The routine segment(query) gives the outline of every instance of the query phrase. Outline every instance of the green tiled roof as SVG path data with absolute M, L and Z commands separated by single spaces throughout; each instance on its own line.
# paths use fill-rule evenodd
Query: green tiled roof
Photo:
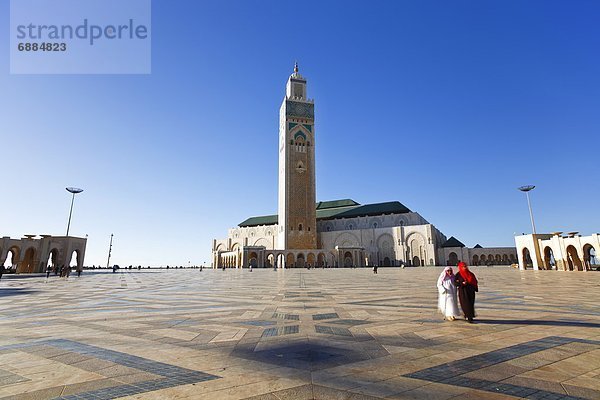
M 410 210 L 399 202 L 390 202 L 362 205 L 350 199 L 343 199 L 343 200 L 320 202 L 316 204 L 317 220 L 325 220 L 339 218 L 351 218 L 363 216 L 371 216 L 387 214 L 401 214 L 410 212 Z M 278 215 L 270 215 L 248 218 L 237 226 L 246 227 L 262 225 L 272 225 L 278 223 Z
M 441 245 L 442 248 L 455 247 L 465 247 L 465 245 L 457 239 L 456 238 L 452 236 L 446 242 Z
M 401 214 L 410 212 L 410 210 L 399 202 L 396 201 L 390 202 L 353 206 L 322 210 L 317 210 L 317 219 L 319 220 L 339 218 L 350 218 L 362 216 L 372 216 L 386 214 Z
M 318 210 L 323 209 L 334 208 L 338 207 L 355 206 L 360 205 L 360 204 L 351 199 L 343 199 L 341 200 L 329 201 L 319 202 L 317 203 L 316 208 Z
M 237 226 L 242 227 L 246 227 L 264 225 L 270 225 L 277 224 L 278 222 L 278 215 L 269 215 L 267 216 L 251 217 L 242 222 Z

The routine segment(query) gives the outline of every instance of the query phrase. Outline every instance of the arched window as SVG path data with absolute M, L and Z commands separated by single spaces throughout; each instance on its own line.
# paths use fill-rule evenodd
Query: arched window
M 299 224 L 298 229 L 300 231 L 304 230 L 303 229 L 303 225 L 301 224 Z

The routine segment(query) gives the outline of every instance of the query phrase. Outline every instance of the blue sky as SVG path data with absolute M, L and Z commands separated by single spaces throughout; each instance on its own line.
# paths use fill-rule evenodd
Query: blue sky
M 587 234 L 598 232 L 600 96 L 600 4 L 596 1 L 359 1 L 152 1 L 152 75 L 9 75 L 8 0 L 0 0 L 2 39 L 0 43 L 0 127 L 3 190 L 0 211 L 0 235 L 18 237 L 28 233 L 64 235 L 70 202 L 65 186 L 79 186 L 86 190 L 76 198 L 70 234 L 89 237 L 85 264 L 105 264 L 110 234 L 114 233 L 113 262 L 123 265 L 182 265 L 209 262 L 211 239 L 225 237 L 228 229 L 250 216 L 277 212 L 277 165 L 278 111 L 294 60 L 298 60 L 316 108 L 317 199 L 351 198 L 361 203 L 398 200 L 423 216 L 448 236 L 455 236 L 469 246 L 512 246 L 514 233 L 531 232 L 525 196 L 515 188 L 524 184 L 535 184 L 532 201 L 538 232 L 577 231 Z

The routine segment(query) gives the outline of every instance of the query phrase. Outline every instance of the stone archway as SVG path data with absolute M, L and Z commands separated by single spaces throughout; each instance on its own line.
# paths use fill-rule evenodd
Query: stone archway
M 478 266 L 479 264 L 479 259 L 478 255 L 473 255 L 472 261 L 472 265 L 474 266 Z
M 272 253 L 268 253 L 266 257 L 266 263 L 265 267 L 268 268 L 272 268 L 275 264 L 275 255 Z
M 292 253 L 288 253 L 286 259 L 286 267 L 291 268 L 293 268 L 295 263 L 294 254 Z
M 7 255 L 3 265 L 5 266 L 5 268 L 13 270 L 13 272 L 15 272 L 19 261 L 20 251 L 19 247 L 15 246 L 13 246 L 7 251 Z
M 285 256 L 283 253 L 280 253 L 276 254 L 276 265 L 273 267 L 280 268 L 285 268 Z
M 323 253 L 319 253 L 317 257 L 317 265 L 320 267 L 324 267 L 325 265 L 325 254 Z
M 31 247 L 26 250 L 22 261 L 17 268 L 17 273 L 30 273 L 35 272 L 35 265 L 34 261 L 36 253 L 35 248 Z
M 556 266 L 555 260 L 551 246 L 547 246 L 544 250 L 544 269 L 550 270 L 555 269 L 555 264 Z
M 315 267 L 315 255 L 313 253 L 309 253 L 306 260 L 309 267 Z
M 456 266 L 458 263 L 458 257 L 457 253 L 453 252 L 452 251 L 449 255 L 449 258 L 447 264 L 449 266 Z
M 251 252 L 249 255 L 248 262 L 248 266 L 250 266 L 253 268 L 259 267 L 258 266 L 258 254 L 255 252 Z
M 577 250 L 573 245 L 569 245 L 566 250 L 567 252 L 568 269 L 572 271 L 573 270 L 583 271 L 583 265 L 581 260 L 579 257 Z
M 302 253 L 301 253 L 297 255 L 296 260 L 296 267 L 301 267 L 299 268 L 305 267 L 306 263 L 304 254 Z
M 383 261 L 383 266 L 386 267 L 392 266 L 391 265 L 391 261 L 389 257 L 385 257 Z
M 596 256 L 596 252 L 594 247 L 590 244 L 586 244 L 583 248 L 584 258 L 584 265 L 586 270 L 591 270 L 596 267 L 597 268 L 599 261 Z
M 384 233 L 378 237 L 376 242 L 378 254 L 374 257 L 372 257 L 374 263 L 378 265 L 383 265 L 386 263 L 384 261 L 387 257 L 390 267 L 391 265 L 391 260 L 397 259 L 396 258 L 394 247 L 394 240 L 393 236 L 388 233 Z
M 414 256 L 412 260 L 412 265 L 416 267 L 422 266 L 421 265 L 421 261 L 419 257 L 418 256 Z
M 352 252 L 348 251 L 344 253 L 344 257 L 343 262 L 344 267 L 352 267 L 353 265 L 353 259 Z
M 58 249 L 57 248 L 53 248 L 50 252 L 48 257 L 47 266 L 48 267 L 53 270 L 56 270 L 58 261 L 59 253 Z
M 533 263 L 529 249 L 526 246 L 522 251 L 523 261 L 523 265 L 524 269 L 533 268 Z

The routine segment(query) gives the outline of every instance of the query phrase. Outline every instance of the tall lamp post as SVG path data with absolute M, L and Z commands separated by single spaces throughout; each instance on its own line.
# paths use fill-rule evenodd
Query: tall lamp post
M 533 232 L 534 236 L 536 234 L 536 230 L 531 205 L 529 194 L 529 192 L 535 188 L 535 186 L 533 185 L 526 185 L 518 188 L 520 191 L 525 192 L 527 199 L 530 216 Z
M 107 269 L 109 268 L 110 264 L 111 253 L 112 247 L 113 238 L 113 234 L 111 234 L 109 247 L 107 263 Z
M 72 193 L 72 199 L 69 216 L 67 229 L 66 236 L 68 237 L 69 235 L 70 225 L 73 207 L 74 200 L 75 194 L 77 194 L 83 192 L 83 189 L 72 187 L 67 187 L 66 190 L 71 193 Z

